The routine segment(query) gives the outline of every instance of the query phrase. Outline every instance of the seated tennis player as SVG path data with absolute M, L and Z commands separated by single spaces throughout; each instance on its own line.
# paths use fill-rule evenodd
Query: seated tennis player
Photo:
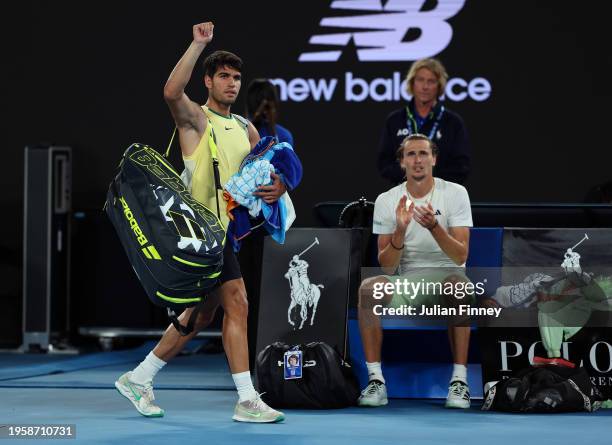
M 433 177 L 433 168 L 436 164 L 437 146 L 424 135 L 414 134 L 405 138 L 397 152 L 397 158 L 406 175 L 406 181 L 379 195 L 375 203 L 373 233 L 378 234 L 378 259 L 381 267 L 393 275 L 382 275 L 364 280 L 360 288 L 359 309 L 359 324 L 370 382 L 359 397 L 359 405 L 374 407 L 388 404 L 387 392 L 381 366 L 382 330 L 379 316 L 381 307 L 412 307 L 416 316 L 435 308 L 446 308 L 468 303 L 471 297 L 466 298 L 465 294 L 441 292 L 443 286 L 469 283 L 463 269 L 468 255 L 469 229 L 472 225 L 471 207 L 468 194 L 464 186 Z M 449 408 L 470 408 L 470 397 L 467 379 L 467 364 L 470 328 L 465 326 L 449 325 L 449 339 L 454 362 L 448 395 L 445 406 Z M 410 283 L 422 283 L 419 292 L 410 292 Z M 388 285 L 399 281 L 406 285 L 396 288 Z M 407 352 L 420 345 L 406 345 Z

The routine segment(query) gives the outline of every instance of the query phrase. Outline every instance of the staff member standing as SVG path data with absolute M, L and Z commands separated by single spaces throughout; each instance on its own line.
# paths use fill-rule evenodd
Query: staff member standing
M 289 130 L 278 123 L 280 104 L 276 88 L 269 80 L 263 78 L 259 78 L 251 81 L 247 89 L 247 96 L 246 100 L 247 110 L 247 116 L 257 130 L 261 138 L 268 136 L 273 136 L 277 138 L 279 142 L 286 142 L 293 146 L 294 144 L 293 136 Z
M 401 183 L 405 177 L 397 162 L 396 151 L 406 136 L 413 134 L 424 134 L 438 146 L 439 152 L 433 175 L 439 178 L 461 184 L 465 182 L 470 171 L 470 150 L 466 128 L 462 118 L 438 100 L 445 90 L 448 74 L 440 61 L 428 58 L 414 62 L 407 75 L 406 82 L 407 90 L 414 97 L 407 105 L 391 113 L 387 118 L 379 144 L 378 167 L 381 175 L 395 185 Z

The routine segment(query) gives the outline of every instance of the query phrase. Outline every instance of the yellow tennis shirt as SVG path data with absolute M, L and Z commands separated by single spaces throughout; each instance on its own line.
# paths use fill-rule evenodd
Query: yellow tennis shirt
M 221 186 L 225 185 L 231 176 L 238 172 L 241 163 L 250 151 L 250 144 L 244 124 L 239 121 L 232 115 L 228 117 L 217 113 L 205 106 L 201 106 L 208 119 L 208 125 L 212 124 L 217 146 Z M 201 139 L 195 151 L 189 156 L 182 156 L 186 169 L 183 175 L 183 180 L 190 189 L 192 196 L 216 214 L 216 194 L 211 154 L 209 144 L 208 129 Z M 221 190 L 219 193 L 220 219 L 226 229 L 229 222 L 226 212 L 226 203 L 223 199 Z

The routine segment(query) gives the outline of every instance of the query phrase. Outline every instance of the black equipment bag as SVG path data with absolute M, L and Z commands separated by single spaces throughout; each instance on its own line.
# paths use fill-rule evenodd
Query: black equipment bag
M 589 376 L 584 367 L 576 369 L 565 367 L 550 365 L 542 367 L 532 367 L 521 370 L 515 376 L 501 381 L 492 386 L 486 394 L 482 410 L 490 410 L 527 413 L 531 412 L 540 413 L 552 413 L 586 411 L 591 412 L 599 409 L 604 398 L 596 387 L 592 384 Z
M 303 352 L 302 379 L 284 380 L 284 353 L 292 348 L 283 342 L 275 342 L 262 350 L 257 357 L 256 368 L 258 383 L 258 389 L 264 401 L 273 407 L 286 408 L 328 409 L 349 407 L 355 405 L 360 394 L 358 381 L 349 364 L 343 360 L 336 350 L 326 343 L 322 342 L 312 342 L 296 347 Z
M 142 144 L 133 144 L 124 152 L 117 174 L 110 184 L 104 208 L 115 229 L 133 267 L 149 298 L 155 305 L 166 308 L 173 325 L 183 336 L 192 331 L 197 313 L 207 292 L 214 287 L 222 270 L 225 229 L 214 213 L 192 197 L 179 175 L 165 158 L 152 148 Z M 178 323 L 177 314 L 192 306 L 196 307 L 186 328 Z

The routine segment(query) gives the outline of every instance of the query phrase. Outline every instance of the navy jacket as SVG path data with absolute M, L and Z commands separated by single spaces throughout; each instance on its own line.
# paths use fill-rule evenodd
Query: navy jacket
M 438 102 L 419 130 L 419 132 L 428 136 L 435 125 L 437 114 L 442 106 L 445 107 L 434 135 L 433 140 L 439 148 L 439 152 L 436 165 L 433 172 L 434 176 L 442 179 L 460 184 L 464 183 L 470 171 L 470 150 L 467 132 L 464 122 L 460 116 L 446 107 L 443 103 Z M 395 185 L 401 183 L 404 179 L 404 174 L 400 167 L 395 154 L 402 141 L 408 134 L 408 112 L 404 107 L 393 112 L 387 117 L 379 144 L 378 167 L 380 174 Z M 412 100 L 409 105 L 414 115 L 414 106 Z

